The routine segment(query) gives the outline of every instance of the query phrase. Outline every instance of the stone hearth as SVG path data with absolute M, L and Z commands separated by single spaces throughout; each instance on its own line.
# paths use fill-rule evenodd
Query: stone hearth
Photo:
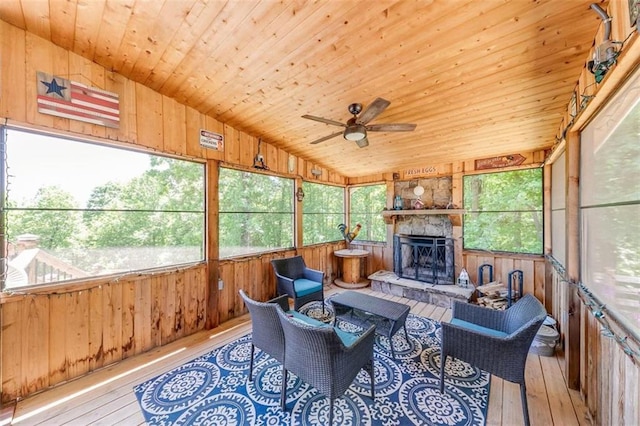
M 456 285 L 436 285 L 404 278 L 400 278 L 393 272 L 381 270 L 372 274 L 368 277 L 371 281 L 371 286 L 373 290 L 402 297 L 443 307 L 450 308 L 455 300 L 466 302 L 470 300 L 474 292 L 475 288 L 463 288 Z

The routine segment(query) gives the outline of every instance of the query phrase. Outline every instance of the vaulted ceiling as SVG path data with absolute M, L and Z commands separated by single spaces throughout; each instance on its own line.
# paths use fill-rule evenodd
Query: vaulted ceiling
M 231 0 L 1 0 L 0 18 L 196 109 L 249 134 L 348 177 L 401 170 L 408 168 L 550 148 L 554 143 L 563 116 L 601 20 L 589 7 L 593 0 L 375 0 L 279 1 Z M 316 145 L 309 143 L 344 128 L 300 117 L 307 114 L 345 123 L 350 118 L 349 103 L 362 103 L 364 109 L 379 96 L 390 101 L 390 105 L 368 124 L 411 123 L 418 125 L 413 132 L 368 132 L 369 146 L 361 148 L 339 135 Z

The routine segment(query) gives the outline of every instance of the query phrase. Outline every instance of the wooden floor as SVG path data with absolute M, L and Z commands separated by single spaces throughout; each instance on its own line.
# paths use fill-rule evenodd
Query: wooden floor
M 215 329 L 198 333 L 136 357 L 128 359 L 19 402 L 15 406 L 0 409 L 0 426 L 12 424 L 21 425 L 139 425 L 145 423 L 133 392 L 133 386 L 167 371 L 211 350 L 250 332 L 251 325 L 248 314 L 227 322 Z M 567 389 L 561 367 L 562 358 L 529 355 L 526 376 L 531 425 L 560 425 L 565 426 L 590 424 L 586 415 L 586 409 L 578 392 Z M 523 425 L 519 390 L 518 386 L 492 376 L 487 425 Z M 449 309 L 375 292 L 366 288 L 359 290 L 376 296 L 409 304 L 412 313 L 442 321 L 449 321 L 451 314 Z M 328 295 L 341 290 L 333 286 L 324 293 Z

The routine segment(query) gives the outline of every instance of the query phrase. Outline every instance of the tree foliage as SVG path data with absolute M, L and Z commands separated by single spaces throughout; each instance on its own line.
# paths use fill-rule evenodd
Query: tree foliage
M 467 211 L 464 221 L 464 248 L 469 249 L 482 249 L 494 251 L 529 253 L 542 253 L 543 224 L 542 219 L 542 168 L 530 169 L 486 174 L 470 175 L 464 177 L 464 204 Z
M 10 199 L 8 203 L 7 230 L 9 241 L 15 241 L 17 236 L 25 234 L 32 234 L 38 236 L 40 247 L 51 249 L 71 247 L 77 242 L 81 232 L 81 225 L 78 220 L 78 216 L 73 210 L 78 208 L 77 203 L 72 195 L 57 186 L 44 186 L 39 188 L 33 199 L 19 202 Z
M 293 246 L 294 225 L 293 192 L 293 180 L 274 176 L 225 168 L 221 168 L 219 175 L 219 243 L 220 256 L 224 257 L 289 247 Z
M 89 199 L 83 218 L 84 224 L 88 230 L 87 243 L 89 247 L 121 247 L 196 246 L 203 244 L 204 211 L 204 177 L 202 165 L 160 157 L 151 157 L 150 169 L 125 184 L 109 182 L 94 189 Z
M 386 227 L 381 212 L 384 210 L 386 202 L 386 184 L 378 184 L 351 188 L 350 195 L 350 220 L 353 226 L 357 223 L 362 224 L 362 229 L 358 235 L 358 239 L 366 241 L 386 241 Z
M 336 241 L 343 239 L 337 227 L 341 223 L 345 222 L 344 188 L 340 187 L 308 182 L 303 182 L 303 188 L 305 195 L 303 203 L 303 244 L 307 245 L 325 242 Z
M 42 186 L 33 199 L 18 202 L 9 198 L 7 219 L 10 241 L 14 241 L 20 234 L 33 234 L 39 237 L 39 247 L 50 250 L 63 248 L 85 250 L 121 247 L 200 247 L 201 254 L 204 246 L 204 170 L 201 164 L 160 157 L 150 156 L 150 167 L 138 176 L 125 183 L 109 182 L 94 188 L 85 206 L 81 207 L 73 195 L 56 186 Z M 90 256 L 81 253 L 75 258 L 81 258 L 85 269 L 92 269 Z

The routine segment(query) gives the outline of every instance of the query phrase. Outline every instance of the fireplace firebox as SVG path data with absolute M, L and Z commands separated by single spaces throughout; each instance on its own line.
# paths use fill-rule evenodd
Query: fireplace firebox
M 394 272 L 399 277 L 435 284 L 454 285 L 454 247 L 452 238 L 442 237 L 409 235 L 395 234 L 394 239 Z

